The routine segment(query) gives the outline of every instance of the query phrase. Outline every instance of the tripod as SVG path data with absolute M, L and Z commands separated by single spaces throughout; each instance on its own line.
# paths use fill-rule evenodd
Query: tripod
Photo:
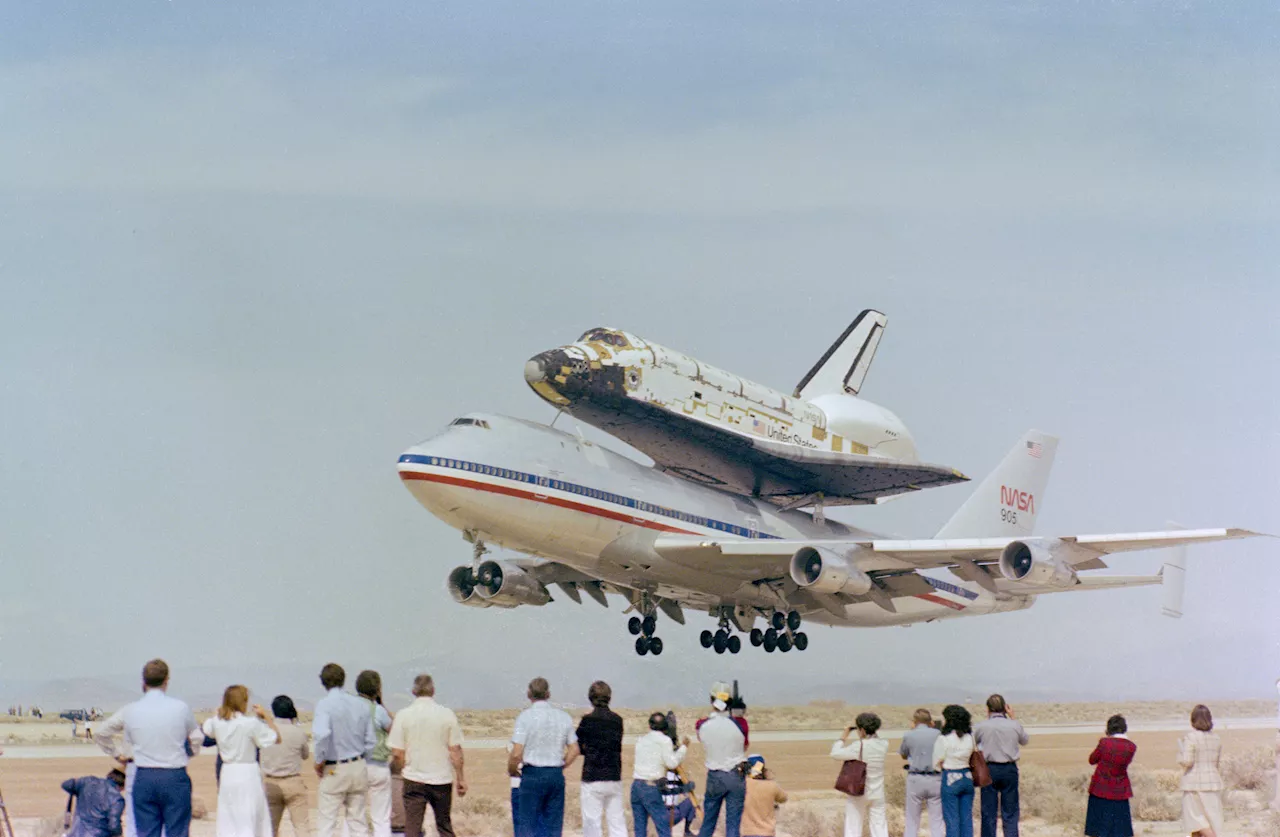
M 15 837 L 9 816 L 7 808 L 4 802 L 2 792 L 0 792 L 0 837 Z

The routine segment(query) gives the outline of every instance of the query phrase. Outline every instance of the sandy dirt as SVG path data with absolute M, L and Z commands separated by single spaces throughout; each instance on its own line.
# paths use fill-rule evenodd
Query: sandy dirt
M 74 776 L 105 773 L 112 765 L 105 756 L 87 754 L 83 757 L 64 757 L 9 759 L 0 756 L 0 787 L 11 816 L 23 818 L 60 817 L 66 798 L 59 786 L 64 779 Z M 764 755 L 781 784 L 789 791 L 799 792 L 799 798 L 822 808 L 841 804 L 839 798 L 827 798 L 838 769 L 829 756 L 830 741 L 758 742 L 751 749 Z M 1087 758 L 1097 740 L 1094 736 L 1077 734 L 1036 736 L 1024 753 L 1022 763 L 1065 771 L 1087 770 Z M 473 795 L 503 800 L 509 789 L 505 775 L 505 752 L 484 748 L 467 752 L 467 773 Z M 1168 769 L 1174 766 L 1178 732 L 1139 732 L 1132 735 L 1139 748 L 1135 769 Z M 1272 730 L 1229 730 L 1222 732 L 1225 753 L 1240 753 L 1256 747 L 1272 747 L 1277 734 Z M 211 809 L 217 805 L 212 756 L 206 755 L 193 760 L 190 770 L 197 797 Z M 693 746 L 686 766 L 700 785 L 704 777 L 700 748 Z M 902 768 L 894 743 L 887 767 L 892 772 Z M 577 797 L 577 769 L 570 769 L 569 796 Z M 624 752 L 624 776 L 630 775 L 630 751 Z M 317 781 L 313 772 L 305 777 L 313 793 Z M 1040 830 L 1033 825 L 1023 833 L 1031 836 Z M 1164 834 L 1160 826 L 1152 826 L 1152 834 Z M 1047 829 L 1046 834 L 1061 832 Z

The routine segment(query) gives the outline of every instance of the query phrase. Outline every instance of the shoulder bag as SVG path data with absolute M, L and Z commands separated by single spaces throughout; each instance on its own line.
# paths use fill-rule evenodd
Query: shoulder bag
M 988 764 L 984 756 L 975 743 L 974 748 L 969 760 L 969 764 L 975 788 L 982 788 L 990 786 L 993 782 L 989 769 Z
M 862 796 L 865 792 L 867 764 L 862 760 L 862 750 L 864 745 L 860 742 L 858 759 L 848 760 L 844 762 L 834 788 L 850 796 Z

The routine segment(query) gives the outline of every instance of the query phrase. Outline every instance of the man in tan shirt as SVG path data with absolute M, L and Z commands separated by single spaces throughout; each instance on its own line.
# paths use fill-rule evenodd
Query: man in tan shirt
M 272 700 L 272 714 L 278 721 L 279 743 L 260 750 L 260 763 L 271 821 L 273 835 L 278 835 L 284 811 L 288 810 L 295 835 L 309 837 L 309 798 L 301 776 L 302 762 L 310 756 L 307 732 L 298 725 L 296 708 L 289 696 L 281 695 Z
M 427 674 L 420 674 L 415 678 L 413 690 L 416 700 L 395 716 L 388 739 L 392 752 L 392 764 L 402 769 L 406 837 L 422 837 L 423 818 L 428 804 L 432 807 L 439 837 L 455 837 L 451 822 L 452 792 L 456 781 L 458 797 L 466 796 L 467 786 L 464 775 L 463 740 L 461 728 L 453 711 L 435 702 L 433 678 Z

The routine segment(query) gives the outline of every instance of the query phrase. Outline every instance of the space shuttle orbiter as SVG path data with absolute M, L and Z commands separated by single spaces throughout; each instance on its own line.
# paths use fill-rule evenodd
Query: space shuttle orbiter
M 889 410 L 858 397 L 888 319 L 880 311 L 863 310 L 789 395 L 724 371 L 624 331 L 600 327 L 586 332 L 577 342 L 536 355 L 525 364 L 525 380 L 546 401 L 645 452 L 661 469 L 693 481 L 787 507 L 868 504 L 885 497 L 968 479 L 953 468 L 919 463 L 913 438 L 901 420 Z

